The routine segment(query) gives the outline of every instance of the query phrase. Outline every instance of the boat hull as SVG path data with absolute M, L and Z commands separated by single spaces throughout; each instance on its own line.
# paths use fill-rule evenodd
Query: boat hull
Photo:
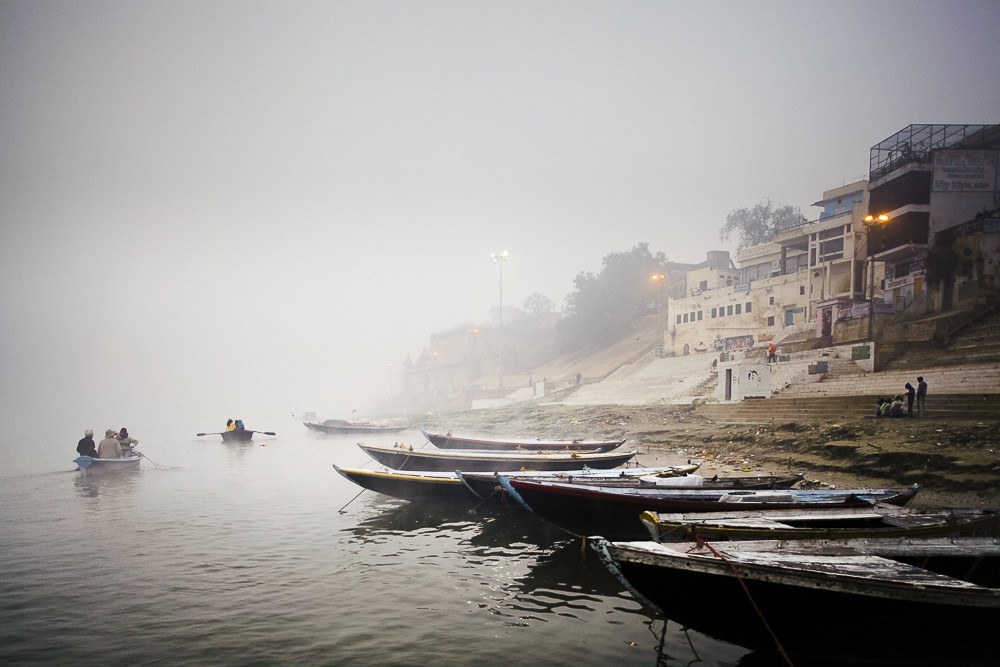
M 603 484 L 636 485 L 639 478 L 653 476 L 668 476 L 673 475 L 681 477 L 696 470 L 699 466 L 693 465 L 657 467 L 638 467 L 615 469 L 511 472 L 503 473 L 510 477 L 517 477 L 530 479 L 594 485 Z M 456 473 L 477 496 L 484 498 L 498 491 L 504 493 L 495 472 L 476 472 L 461 470 Z
M 255 431 L 251 430 L 233 430 L 220 433 L 224 442 L 248 442 L 252 440 Z
M 368 490 L 404 500 L 426 502 L 464 502 L 471 505 L 478 500 L 470 490 L 455 474 L 424 472 L 407 473 L 396 471 L 384 471 L 344 468 L 334 465 L 335 471 L 351 482 Z
M 695 514 L 684 515 L 644 512 L 640 517 L 653 541 L 666 541 L 707 539 L 739 540 L 812 539 L 861 539 L 865 538 L 997 535 L 1000 530 L 1000 513 L 977 510 L 910 510 L 889 504 L 868 509 L 816 510 L 790 513 L 779 510 L 766 510 L 755 513 L 742 512 L 702 518 Z
M 327 434 L 364 434 L 397 433 L 407 430 L 408 426 L 385 426 L 347 423 L 341 424 L 330 424 L 319 422 L 304 422 L 305 426 L 315 431 Z
M 358 443 L 362 449 L 380 463 L 392 469 L 412 471 L 488 471 L 547 470 L 571 470 L 586 467 L 604 469 L 614 468 L 627 462 L 635 456 L 638 452 L 584 453 L 566 453 L 560 454 L 487 452 L 467 450 L 412 450 L 407 448 L 370 446 Z
M 618 488 L 669 487 L 671 482 L 676 482 L 679 489 L 685 481 L 694 477 L 689 474 L 698 469 L 696 465 L 655 468 L 627 468 L 619 470 L 561 471 L 526 473 L 506 473 L 506 476 L 538 481 L 590 486 L 605 486 Z M 733 489 L 764 489 L 789 488 L 801 480 L 801 476 L 747 476 L 712 479 L 704 479 L 696 488 Z M 461 478 L 478 494 L 491 493 L 498 489 L 502 491 L 496 473 L 460 471 Z
M 430 433 L 423 431 L 423 435 L 434 445 L 442 449 L 515 451 L 520 450 L 561 450 L 605 452 L 614 450 L 624 444 L 626 440 L 547 439 L 533 438 L 496 438 L 484 436 L 467 436 L 448 433 L 444 434 Z
M 78 470 L 85 476 L 90 476 L 123 472 L 138 470 L 142 456 L 137 454 L 117 459 L 108 459 L 94 458 L 87 456 L 81 456 L 73 461 L 78 465 Z
M 669 619 L 718 638 L 760 651 L 777 652 L 777 644 L 792 658 L 830 664 L 864 663 L 905 665 L 949 665 L 996 664 L 996 649 L 993 637 L 1000 622 L 1000 590 L 974 586 L 962 582 L 948 590 L 936 590 L 935 577 L 905 562 L 891 562 L 875 554 L 824 558 L 810 570 L 802 570 L 796 559 L 782 560 L 779 555 L 763 566 L 726 550 L 725 545 L 717 545 L 715 553 L 706 548 L 693 551 L 691 546 L 639 542 L 603 544 L 606 551 L 602 558 L 614 574 L 617 568 L 626 586 L 660 610 Z M 916 550 L 911 560 L 933 567 L 935 557 L 941 562 L 953 556 L 920 556 Z M 645 545 L 686 549 L 688 554 L 649 552 Z M 969 547 L 953 558 L 973 560 L 978 553 Z M 920 627 L 933 633 L 933 641 L 919 641 Z M 987 549 L 995 570 L 996 548 Z M 892 573 L 895 579 L 877 577 L 879 571 Z M 594 545 L 600 553 L 602 541 Z
M 710 512 L 771 509 L 828 509 L 871 506 L 877 502 L 905 505 L 918 493 L 919 486 L 902 491 L 886 489 L 865 489 L 838 491 L 812 490 L 762 491 L 732 491 L 724 489 L 692 489 L 620 488 L 548 483 L 518 478 L 501 478 L 500 482 L 519 502 L 523 502 L 534 513 L 569 532 L 582 537 L 598 535 L 615 540 L 648 540 L 648 533 L 640 518 L 643 512 Z

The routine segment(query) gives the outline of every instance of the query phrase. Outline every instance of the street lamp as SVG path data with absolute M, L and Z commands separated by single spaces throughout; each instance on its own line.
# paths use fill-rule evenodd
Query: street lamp
M 665 278 L 665 274 L 653 274 L 650 279 L 656 285 L 657 293 L 657 316 L 659 317 L 661 310 L 661 301 L 662 285 Z
M 867 230 L 867 251 L 869 266 L 869 312 L 868 337 L 870 341 L 871 348 L 872 370 L 877 371 L 875 344 L 875 318 L 874 257 L 872 240 L 872 230 L 888 224 L 890 216 L 884 213 L 876 215 L 869 214 L 862 220 Z
M 499 334 L 498 338 L 499 360 L 499 386 L 503 387 L 503 289 L 502 268 L 504 263 L 509 260 L 510 255 L 508 251 L 504 250 L 490 255 L 493 263 L 498 265 L 499 269 Z

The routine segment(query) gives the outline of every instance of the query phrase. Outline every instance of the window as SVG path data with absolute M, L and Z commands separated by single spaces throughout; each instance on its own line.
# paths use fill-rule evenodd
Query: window
M 805 293 L 805 286 L 803 285 L 799 287 L 800 291 L 800 295 L 804 295 Z
M 697 310 L 697 319 L 698 321 L 702 321 L 703 317 L 703 312 L 699 310 L 698 312 Z
M 713 307 L 711 310 L 711 315 L 710 315 L 713 319 L 717 317 L 717 308 Z
M 707 280 L 703 280 L 699 282 L 699 290 L 703 292 L 708 290 L 708 282 Z
M 746 302 L 745 307 L 745 312 L 747 313 L 751 313 L 752 311 L 752 302 Z
M 733 307 L 734 306 L 730 305 L 726 307 L 727 309 L 727 316 L 732 316 L 733 314 Z
M 719 307 L 719 318 L 723 318 L 725 315 L 725 307 Z
M 676 317 L 676 324 L 681 324 L 682 320 L 681 316 L 679 313 Z
M 685 313 L 683 315 L 683 322 L 686 323 L 688 322 L 688 315 L 689 314 Z
M 775 300 L 774 296 L 770 296 L 769 299 L 769 305 L 774 305 L 775 301 Z
M 736 304 L 735 307 L 735 313 L 736 315 L 740 315 L 741 313 L 741 305 L 743 304 Z
M 775 320 L 773 316 L 769 316 L 768 318 L 767 316 L 767 326 L 772 327 L 774 326 Z

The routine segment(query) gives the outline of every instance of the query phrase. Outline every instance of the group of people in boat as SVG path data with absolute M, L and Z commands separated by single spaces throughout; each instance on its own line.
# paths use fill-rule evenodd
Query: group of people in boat
M 228 418 L 226 431 L 245 430 L 244 422 L 240 419 L 233 420 Z
M 135 445 L 138 444 L 138 440 L 130 436 L 126 427 L 122 427 L 118 433 L 113 429 L 107 429 L 104 437 L 99 444 L 95 444 L 93 429 L 86 429 L 84 436 L 78 443 L 76 450 L 82 456 L 106 459 L 122 458 L 133 454 Z

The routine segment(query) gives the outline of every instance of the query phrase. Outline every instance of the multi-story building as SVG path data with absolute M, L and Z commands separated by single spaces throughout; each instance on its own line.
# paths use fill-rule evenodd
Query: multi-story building
M 867 182 L 863 180 L 827 191 L 816 204 L 824 209 L 817 220 L 805 221 L 777 230 L 772 241 L 742 249 L 738 256 L 739 268 L 707 265 L 690 270 L 687 277 L 688 293 L 670 301 L 671 322 L 664 341 L 665 350 L 678 354 L 707 349 L 715 351 L 742 349 L 763 342 L 797 333 L 806 338 L 831 336 L 832 322 L 851 309 L 853 302 L 863 296 L 862 276 L 866 249 L 863 219 L 867 211 Z
M 885 301 L 892 303 L 896 312 L 906 310 L 915 316 L 931 311 L 948 310 L 958 301 L 975 298 L 977 290 L 967 288 L 961 292 L 954 275 L 941 275 L 941 290 L 927 291 L 927 259 L 938 235 L 1000 208 L 1000 190 L 998 186 L 998 154 L 1000 150 L 1000 125 L 909 125 L 872 147 L 870 153 L 870 190 L 869 213 L 875 216 L 887 214 L 887 222 L 873 226 L 871 236 L 871 261 L 884 266 Z

